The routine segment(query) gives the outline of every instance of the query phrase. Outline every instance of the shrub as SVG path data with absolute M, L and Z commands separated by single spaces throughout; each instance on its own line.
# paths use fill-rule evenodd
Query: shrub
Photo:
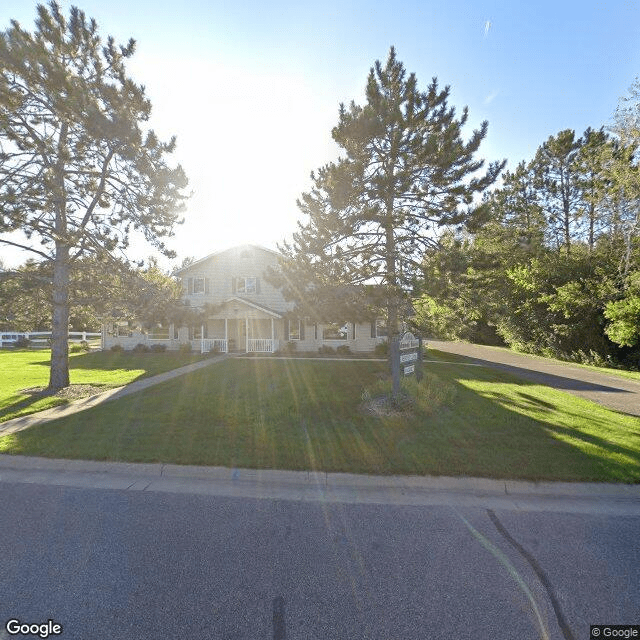
M 384 357 L 388 356 L 389 352 L 389 343 L 387 342 L 383 342 L 378 344 L 377 344 L 374 351 L 376 356 Z
M 31 340 L 27 338 L 23 337 L 22 337 L 18 339 L 13 343 L 14 348 L 28 348 L 31 344 Z
M 161 353 L 166 351 L 167 347 L 165 344 L 154 344 L 150 346 L 150 351 L 156 353 Z
M 69 352 L 72 353 L 88 352 L 90 349 L 87 341 L 84 340 L 78 343 L 71 344 L 69 348 Z
M 402 378 L 400 395 L 394 398 L 392 392 L 392 381 L 388 378 L 379 380 L 372 386 L 363 389 L 362 398 L 365 403 L 375 399 L 385 398 L 387 407 L 402 411 L 412 409 L 416 409 L 425 414 L 429 414 L 440 407 L 453 404 L 456 394 L 456 389 L 454 385 L 440 378 L 434 374 L 426 372 L 420 383 L 414 376 Z
M 115 344 L 111 346 L 110 351 L 115 352 L 120 352 L 124 351 L 124 349 L 122 345 L 118 344 Z
M 139 343 L 134 346 L 132 350 L 135 353 L 146 353 L 150 352 L 150 348 L 145 344 L 141 343 Z
M 331 346 L 327 345 L 323 345 L 318 348 L 318 352 L 322 355 L 331 355 L 335 354 L 335 351 Z
M 352 353 L 349 345 L 339 345 L 336 350 L 337 354 L 342 355 L 349 355 Z
M 190 343 L 181 343 L 179 346 L 179 352 L 184 353 L 191 353 L 192 349 Z

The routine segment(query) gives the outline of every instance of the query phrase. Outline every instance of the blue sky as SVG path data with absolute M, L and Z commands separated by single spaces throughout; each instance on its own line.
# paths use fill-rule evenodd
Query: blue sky
M 152 125 L 163 136 L 178 135 L 176 158 L 186 169 L 194 193 L 186 213 L 186 221 L 172 242 L 180 256 L 201 256 L 242 241 L 274 247 L 294 230 L 298 214 L 295 199 L 310 186 L 309 172 L 338 156 L 329 131 L 336 124 L 339 102 L 361 101 L 368 71 L 376 59 L 385 60 L 391 44 L 424 90 L 433 76 L 451 88 L 450 104 L 459 108 L 468 105 L 471 127 L 489 120 L 489 133 L 479 152 L 488 161 L 507 158 L 509 168 L 530 157 L 541 143 L 562 129 L 571 128 L 581 133 L 588 125 L 597 128 L 610 122 L 618 102 L 640 71 L 640 4 L 637 0 L 529 2 L 312 2 L 162 2 L 142 0 L 87 0 L 75 3 L 98 22 L 102 35 L 113 34 L 120 42 L 134 36 L 139 48 L 130 66 L 132 75 L 145 86 L 154 106 Z M 31 30 L 36 6 L 24 0 L 3 0 L 0 6 L 0 30 L 14 17 Z M 20 262 L 27 258 L 3 252 L 4 261 Z M 135 245 L 136 258 L 150 254 L 146 246 Z

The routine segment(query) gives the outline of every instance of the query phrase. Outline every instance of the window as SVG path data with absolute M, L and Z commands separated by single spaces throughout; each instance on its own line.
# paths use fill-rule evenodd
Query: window
M 193 294 L 205 294 L 205 277 L 193 277 Z
M 387 337 L 387 327 L 385 319 L 381 318 L 376 319 L 376 337 Z
M 323 340 L 347 340 L 348 334 L 348 323 L 331 323 L 323 326 L 323 330 L 322 334 Z
M 114 331 L 113 333 L 115 337 L 132 337 L 132 331 L 128 324 L 120 324 L 116 323 L 114 326 Z
M 150 330 L 148 335 L 149 339 L 156 340 L 167 340 L 170 338 L 169 331 L 169 326 L 158 325 L 154 327 Z
M 237 277 L 236 289 L 237 293 L 241 293 L 250 294 L 256 293 L 257 287 L 257 277 Z
M 208 331 L 207 330 L 208 328 L 206 324 L 204 326 L 200 325 L 195 325 L 189 328 L 189 340 L 198 340 L 203 338 L 207 338 Z M 204 336 L 203 333 L 203 327 L 204 329 Z
M 289 323 L 289 335 L 288 340 L 301 340 L 301 322 L 298 320 L 290 320 Z

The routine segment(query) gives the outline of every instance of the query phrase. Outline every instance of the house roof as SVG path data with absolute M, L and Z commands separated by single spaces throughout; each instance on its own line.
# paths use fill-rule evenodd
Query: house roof
M 243 298 L 235 297 L 231 297 L 223 302 L 222 305 L 226 305 L 233 302 L 242 304 L 258 310 L 263 312 L 277 319 L 283 318 L 283 314 L 275 311 L 264 306 L 250 301 Z
M 203 263 L 212 258 L 223 254 L 230 251 L 236 251 L 244 249 L 255 249 L 274 254 L 274 255 L 279 256 L 279 252 L 259 245 L 248 244 L 244 245 L 239 245 L 214 252 L 184 267 L 174 270 L 174 276 L 189 270 L 195 266 Z

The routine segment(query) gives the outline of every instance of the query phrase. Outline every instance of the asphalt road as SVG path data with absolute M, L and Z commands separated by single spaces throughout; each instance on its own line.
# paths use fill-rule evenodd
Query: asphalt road
M 460 506 L 459 502 L 415 506 L 246 498 L 164 491 L 102 489 L 52 485 L 32 480 L 14 482 L 4 473 L 0 486 L 0 639 L 12 638 L 3 627 L 12 618 L 28 624 L 51 620 L 63 626 L 62 639 L 275 639 L 475 639 L 508 640 L 589 638 L 589 624 L 640 624 L 640 516 Z
M 612 409 L 640 417 L 640 381 L 633 380 L 592 370 L 553 360 L 516 353 L 507 349 L 457 342 L 428 339 L 427 343 L 430 348 L 467 357 L 470 364 L 477 364 L 498 368 L 512 374 L 537 383 L 546 385 L 595 402 Z

